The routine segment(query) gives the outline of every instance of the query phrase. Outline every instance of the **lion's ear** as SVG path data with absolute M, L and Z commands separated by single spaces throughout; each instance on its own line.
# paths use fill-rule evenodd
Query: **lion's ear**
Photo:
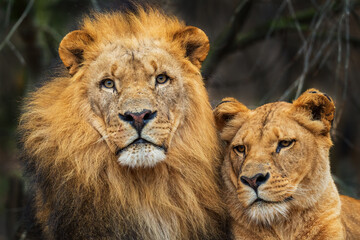
M 306 116 L 307 123 L 304 122 L 304 125 L 316 132 L 323 134 L 327 134 L 330 130 L 332 122 L 334 118 L 335 110 L 335 106 L 333 101 L 327 94 L 323 93 L 316 89 L 308 89 L 297 99 L 293 103 L 296 112 L 301 114 L 305 113 L 305 118 Z M 297 114 L 294 115 L 301 119 L 301 117 Z
M 205 59 L 208 53 L 210 45 L 207 35 L 200 29 L 192 26 L 188 26 L 183 29 L 179 31 L 174 34 L 173 39 L 180 42 L 181 46 L 185 51 L 185 56 L 196 66 L 200 69 L 202 63 Z
M 74 75 L 84 60 L 84 55 L 83 57 L 85 46 L 92 42 L 93 42 L 93 38 L 89 34 L 82 30 L 76 30 L 67 34 L 63 39 L 60 44 L 59 49 L 59 55 L 62 61 L 69 71 L 70 75 Z
M 214 112 L 215 120 L 217 129 L 221 132 L 228 122 L 232 119 L 238 114 L 242 112 L 243 113 L 248 112 L 249 110 L 245 105 L 237 101 L 236 99 L 232 98 L 225 98 L 215 107 Z

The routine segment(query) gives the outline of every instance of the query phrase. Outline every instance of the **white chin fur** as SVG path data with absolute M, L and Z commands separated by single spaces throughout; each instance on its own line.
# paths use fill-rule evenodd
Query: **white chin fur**
M 130 146 L 122 151 L 118 159 L 119 163 L 124 166 L 135 167 L 152 167 L 156 165 L 158 163 L 164 160 L 165 160 L 166 156 L 163 150 L 150 144 L 136 144 L 131 146 Z
M 270 225 L 277 219 L 283 218 L 287 219 L 288 217 L 288 205 L 286 204 L 274 204 L 260 203 L 262 202 L 255 204 L 257 205 L 250 208 L 252 209 L 248 209 L 247 213 L 251 220 L 257 223 L 258 224 L 266 224 Z

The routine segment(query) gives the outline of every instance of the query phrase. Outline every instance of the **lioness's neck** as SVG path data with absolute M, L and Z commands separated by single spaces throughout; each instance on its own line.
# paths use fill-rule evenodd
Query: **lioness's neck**
M 315 204 L 313 206 L 306 209 L 297 209 L 287 218 L 291 221 L 286 221 L 280 225 L 275 225 L 276 232 L 284 239 L 299 239 L 299 235 L 304 237 L 309 235 L 314 227 L 315 226 L 319 227 L 327 225 L 335 221 L 340 221 L 340 201 L 337 190 L 333 181 L 334 180 L 330 180 L 326 189 Z M 312 237 L 307 239 L 313 239 Z

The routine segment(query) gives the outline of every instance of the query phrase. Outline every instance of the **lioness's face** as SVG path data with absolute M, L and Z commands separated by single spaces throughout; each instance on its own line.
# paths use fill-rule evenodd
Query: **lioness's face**
M 121 164 L 133 167 L 138 166 L 152 166 L 165 159 L 167 150 L 171 144 L 172 137 L 182 119 L 185 115 L 185 109 L 188 104 L 188 94 L 184 86 L 185 78 L 181 64 L 177 59 L 154 42 L 143 42 L 135 47 L 133 43 L 127 45 L 123 43 L 108 45 L 102 52 L 95 61 L 91 63 L 85 77 L 90 80 L 89 95 L 93 111 L 104 120 L 107 138 L 116 146 L 116 153 L 118 160 Z
M 257 109 L 250 114 L 244 124 L 240 127 L 231 143 L 229 144 L 227 156 L 236 177 L 237 195 L 240 204 L 244 207 L 251 218 L 257 221 L 261 220 L 270 219 L 280 214 L 285 216 L 292 202 L 295 198 L 296 192 L 305 192 L 299 184 L 311 168 L 311 159 L 308 159 L 309 155 L 317 157 L 316 142 L 313 135 L 288 116 L 284 111 L 289 107 L 287 103 L 277 103 L 263 106 Z
M 298 109 L 293 104 L 282 102 L 277 102 L 264 105 L 252 111 L 247 109 L 234 115 L 223 129 L 221 134 L 223 139 L 228 141 L 223 170 L 225 181 L 236 202 L 236 210 L 240 205 L 248 219 L 260 223 L 270 223 L 277 219 L 286 219 L 288 212 L 296 208 L 306 208 L 312 205 L 327 186 L 330 176 L 328 157 L 328 152 L 331 142 L 327 131 L 320 130 L 324 127 L 320 121 L 307 116 L 307 111 L 303 106 Z M 309 95 L 313 94 L 325 101 L 326 96 L 314 93 L 308 93 Z M 319 114 L 327 114 L 324 107 L 319 107 Z M 231 206 L 230 212 L 235 210 L 235 206 Z M 314 130 L 312 124 L 317 124 Z

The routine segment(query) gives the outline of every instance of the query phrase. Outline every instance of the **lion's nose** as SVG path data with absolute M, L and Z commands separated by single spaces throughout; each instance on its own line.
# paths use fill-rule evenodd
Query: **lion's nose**
M 269 173 L 265 173 L 267 174 L 265 175 L 261 173 L 259 173 L 254 176 L 250 178 L 249 178 L 245 176 L 241 176 L 240 179 L 242 183 L 246 185 L 251 187 L 252 188 L 256 191 L 259 186 L 263 184 L 269 179 L 270 175 Z
M 144 127 L 148 122 L 156 117 L 157 113 L 157 111 L 155 111 L 153 112 L 147 109 L 145 109 L 140 112 L 132 112 L 128 111 L 123 114 L 119 114 L 119 118 L 124 121 L 129 123 L 138 131 L 139 135 L 140 133 Z

